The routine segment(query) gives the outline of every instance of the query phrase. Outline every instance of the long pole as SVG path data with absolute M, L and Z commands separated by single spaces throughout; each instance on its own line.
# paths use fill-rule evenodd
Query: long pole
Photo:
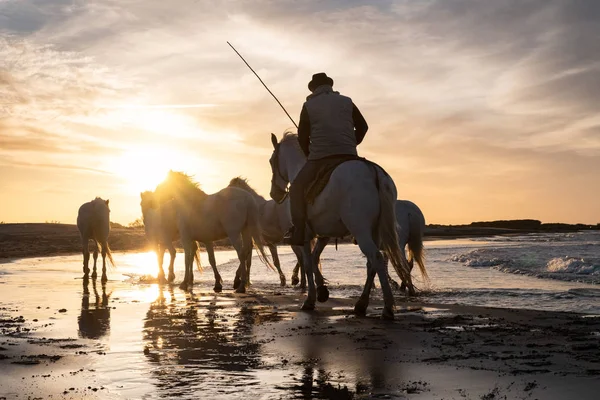
M 298 130 L 298 126 L 284 107 L 281 103 L 262 80 L 259 76 L 242 56 L 234 47 L 232 44 L 227 41 L 227 43 L 235 52 L 255 75 L 265 88 L 267 90 L 280 106 L 288 117 L 292 122 Z

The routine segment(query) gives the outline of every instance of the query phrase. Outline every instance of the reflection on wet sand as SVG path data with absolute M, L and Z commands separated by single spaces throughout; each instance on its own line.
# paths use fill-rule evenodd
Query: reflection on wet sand
M 240 302 L 236 298 L 209 294 L 197 297 L 190 293 L 177 293 L 179 300 L 170 287 L 168 301 L 165 297 L 164 289 L 160 289 L 158 298 L 150 306 L 144 323 L 143 338 L 146 344 L 146 355 L 149 362 L 155 365 L 151 372 L 155 377 L 160 396 L 169 397 L 193 394 L 190 390 L 205 390 L 205 394 L 221 395 L 231 394 L 260 383 L 252 371 L 261 366 L 261 344 L 257 342 L 253 334 L 254 327 L 260 323 L 278 321 L 281 317 L 273 309 Z
M 90 308 L 89 278 L 83 278 L 83 290 L 81 310 L 78 320 L 78 333 L 81 338 L 98 339 L 108 334 L 110 330 L 110 308 L 108 304 L 109 295 L 106 294 L 106 283 L 102 284 L 102 296 L 99 295 L 96 285 L 96 279 L 92 280 L 92 286 L 95 298 L 95 301 Z

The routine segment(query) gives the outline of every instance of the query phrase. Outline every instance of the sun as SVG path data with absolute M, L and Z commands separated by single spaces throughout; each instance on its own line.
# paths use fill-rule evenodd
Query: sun
M 175 169 L 175 162 L 177 155 L 165 149 L 149 148 L 143 148 L 126 151 L 112 163 L 112 168 L 113 172 L 124 180 L 125 191 L 129 193 L 138 193 L 147 190 L 154 190 L 158 184 L 166 178 L 167 174 L 170 169 Z

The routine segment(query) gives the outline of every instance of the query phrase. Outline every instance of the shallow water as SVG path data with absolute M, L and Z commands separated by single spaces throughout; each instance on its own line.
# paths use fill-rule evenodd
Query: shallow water
M 229 290 L 219 295 L 212 294 L 213 279 L 210 267 L 201 274 L 196 272 L 196 295 L 183 292 L 175 287 L 159 287 L 152 279 L 156 272 L 155 255 L 148 253 L 114 254 L 118 267 L 108 270 L 108 285 L 81 280 L 81 256 L 72 256 L 26 259 L 0 265 L 1 315 L 24 315 L 29 322 L 27 336 L 2 332 L 10 338 L 3 346 L 20 343 L 28 347 L 27 353 L 46 354 L 56 350 L 64 358 L 46 365 L 11 365 L 17 375 L 47 374 L 43 386 L 27 387 L 26 392 L 33 395 L 55 391 L 76 398 L 84 396 L 149 399 L 182 396 L 186 398 L 217 397 L 298 398 L 339 396 L 345 398 L 360 393 L 395 396 L 403 390 L 391 377 L 400 374 L 407 379 L 417 379 L 418 372 L 384 368 L 378 361 L 386 354 L 374 349 L 369 359 L 355 359 L 351 366 L 345 359 L 321 361 L 318 342 L 290 343 L 293 352 L 304 352 L 296 363 L 280 354 L 284 336 L 278 338 L 278 346 L 272 346 L 273 336 L 266 335 L 273 323 L 295 323 L 293 330 L 321 323 L 309 314 L 295 312 L 297 308 L 278 309 L 271 304 L 262 304 L 256 297 L 234 294 Z M 579 312 L 600 314 L 600 294 L 598 285 L 509 273 L 495 265 L 483 267 L 453 260 L 477 250 L 511 253 L 505 248 L 525 245 L 514 238 L 504 241 L 493 238 L 489 240 L 450 240 L 425 242 L 431 285 L 418 284 L 425 290 L 418 301 Z M 326 248 L 322 258 L 324 275 L 329 278 L 331 298 L 358 297 L 365 278 L 365 260 L 355 245 Z M 297 289 L 279 286 L 279 277 L 255 259 L 252 270 L 253 293 L 293 295 L 298 306 L 304 297 Z M 230 288 L 237 264 L 233 251 L 220 251 L 216 256 L 226 289 Z M 324 332 L 332 343 L 343 338 L 335 336 L 335 321 L 353 322 L 348 317 L 349 307 L 334 307 L 336 315 L 325 320 Z M 280 248 L 281 262 L 289 281 L 295 258 L 289 249 Z M 19 394 L 25 389 L 7 376 L 0 394 Z M 175 272 L 181 279 L 183 255 L 178 253 Z M 75 375 L 84 377 L 84 386 L 69 383 Z M 202 254 L 202 262 L 207 266 L 206 254 Z M 19 359 L 19 349 L 12 359 Z M 370 308 L 371 315 L 380 311 Z M 372 296 L 380 296 L 379 289 Z

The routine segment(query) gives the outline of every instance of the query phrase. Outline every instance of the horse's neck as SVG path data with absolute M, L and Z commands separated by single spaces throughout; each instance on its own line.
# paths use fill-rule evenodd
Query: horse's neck
M 255 202 L 258 206 L 260 208 L 264 206 L 267 202 L 267 200 L 263 197 L 257 193 L 253 190 L 250 190 L 249 192 L 252 196 Z
M 306 158 L 301 151 L 290 151 L 289 156 L 285 158 L 286 165 L 286 169 L 288 173 L 288 178 L 290 182 L 293 182 L 298 174 L 302 168 L 306 163 Z

